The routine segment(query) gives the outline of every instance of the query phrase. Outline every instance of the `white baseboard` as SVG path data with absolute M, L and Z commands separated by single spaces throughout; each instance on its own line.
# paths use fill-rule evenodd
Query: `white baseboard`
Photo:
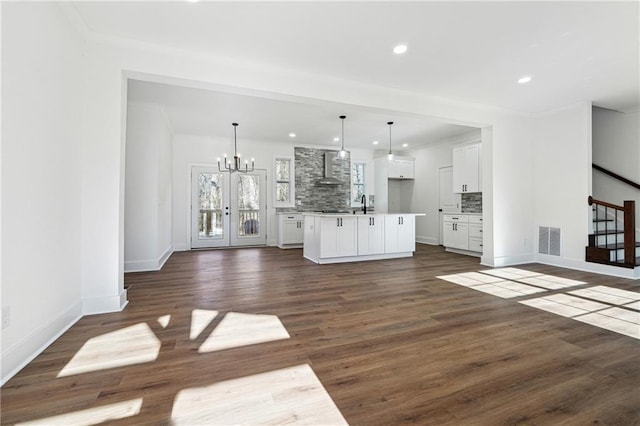
M 124 289 L 117 295 L 103 297 L 83 298 L 82 301 L 82 311 L 83 315 L 89 315 L 122 311 L 128 303 L 127 296 L 127 290 Z
M 40 327 L 11 346 L 2 348 L 1 385 L 3 385 L 43 351 L 82 317 L 82 304 L 79 300 L 55 318 L 53 318 L 44 325 Z
M 446 247 L 444 251 L 460 254 L 476 257 L 481 257 L 481 253 L 467 250 L 458 249 L 454 248 Z
M 420 236 L 416 236 L 415 240 L 416 242 L 417 243 L 431 245 L 438 245 L 439 243 L 437 238 L 428 237 Z
M 162 269 L 162 268 L 173 252 L 173 247 L 171 244 L 160 257 L 158 261 L 158 270 Z
M 503 267 L 536 262 L 533 254 L 522 254 L 524 255 L 507 256 L 499 257 L 481 256 L 481 264 L 485 266 L 494 267 Z
M 124 273 L 135 272 L 140 272 L 157 271 L 161 269 L 164 264 L 168 259 L 174 251 L 173 246 L 169 246 L 161 256 L 156 259 L 145 260 L 129 261 L 124 262 Z
M 635 280 L 640 279 L 640 266 L 633 269 L 595 263 L 583 261 L 584 260 L 569 259 L 553 256 L 538 254 L 536 257 L 535 262 L 543 264 L 588 272 L 618 277 L 633 279 Z
M 173 248 L 174 251 L 188 251 L 190 250 L 190 246 L 186 243 L 174 243 Z

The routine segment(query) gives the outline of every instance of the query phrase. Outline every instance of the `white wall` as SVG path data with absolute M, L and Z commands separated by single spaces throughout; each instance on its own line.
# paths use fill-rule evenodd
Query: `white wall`
M 11 324 L 2 331 L 2 383 L 79 318 L 82 312 L 81 295 L 80 229 L 81 187 L 81 140 L 78 127 L 83 100 L 80 88 L 82 81 L 82 46 L 73 30 L 54 4 L 2 3 L 2 217 L 2 309 L 9 309 Z
M 171 177 L 172 173 L 171 150 L 172 134 L 165 115 L 160 106 L 129 102 L 127 110 L 127 130 L 125 190 L 125 248 L 124 252 L 125 272 L 148 270 L 159 270 L 171 252 L 171 194 Z
M 625 113 L 594 107 L 592 111 L 593 147 L 593 163 L 640 184 L 640 112 Z M 640 191 L 597 170 L 593 170 L 593 196 L 597 199 L 622 206 L 624 200 L 634 200 L 636 204 L 636 234 L 640 236 Z
M 536 216 L 534 232 L 537 253 L 537 234 L 539 225 L 561 228 L 561 257 L 536 254 L 537 261 L 569 267 L 586 267 L 585 256 L 585 248 L 588 242 L 589 220 L 589 208 L 587 201 L 591 188 L 591 103 L 585 103 L 543 115 L 536 120 L 535 158 L 535 193 Z

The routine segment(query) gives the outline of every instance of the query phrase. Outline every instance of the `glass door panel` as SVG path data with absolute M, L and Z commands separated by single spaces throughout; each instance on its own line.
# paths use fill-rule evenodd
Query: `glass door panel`
M 231 228 L 233 232 L 231 236 L 231 246 L 250 245 L 257 245 L 266 244 L 266 228 L 265 224 L 266 212 L 266 196 L 265 192 L 266 184 L 266 171 L 255 171 L 250 173 L 236 173 L 232 175 L 232 187 L 236 190 L 232 192 L 232 204 L 235 208 L 232 214 L 232 221 Z
M 192 230 L 191 247 L 196 248 L 229 246 L 229 205 L 228 174 L 220 173 L 214 168 L 193 167 L 192 172 L 192 211 L 191 226 Z

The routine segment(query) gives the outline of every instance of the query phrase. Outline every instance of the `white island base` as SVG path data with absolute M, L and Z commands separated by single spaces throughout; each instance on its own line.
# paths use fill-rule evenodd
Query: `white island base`
M 342 215 L 313 213 L 304 215 L 304 235 L 303 256 L 316 263 L 323 264 L 389 259 L 413 256 L 415 249 L 415 216 L 424 214 L 405 213 L 399 214 L 346 214 Z

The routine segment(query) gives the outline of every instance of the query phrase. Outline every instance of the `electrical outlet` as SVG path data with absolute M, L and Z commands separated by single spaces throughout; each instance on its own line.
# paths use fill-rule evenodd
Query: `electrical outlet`
M 11 322 L 10 307 L 6 306 L 2 308 L 2 329 L 4 329 L 10 326 Z

